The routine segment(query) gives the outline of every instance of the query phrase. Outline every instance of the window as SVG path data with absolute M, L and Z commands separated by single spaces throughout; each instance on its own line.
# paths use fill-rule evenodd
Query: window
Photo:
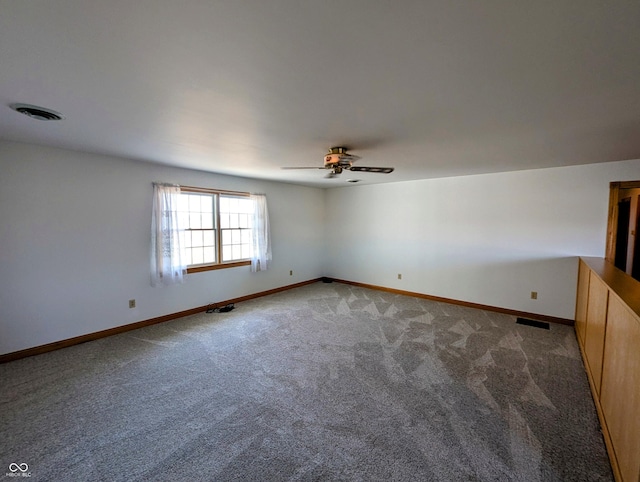
M 183 246 L 189 272 L 194 272 L 250 264 L 251 252 L 253 205 L 247 193 L 232 193 L 182 186 L 179 198 L 178 209 L 184 231 Z
M 253 204 L 249 198 L 220 195 L 220 225 L 222 237 L 222 262 L 246 259 L 250 259 L 251 255 L 251 233 L 253 213 Z

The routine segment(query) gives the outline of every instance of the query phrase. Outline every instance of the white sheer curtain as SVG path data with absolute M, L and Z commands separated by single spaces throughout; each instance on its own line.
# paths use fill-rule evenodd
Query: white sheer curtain
M 152 228 L 151 233 L 152 244 L 151 249 L 151 286 L 166 286 L 184 282 L 187 267 L 181 244 L 181 230 L 178 212 L 178 200 L 181 188 L 177 185 L 154 183 L 153 188 Z
M 269 221 L 266 197 L 264 194 L 251 194 L 250 198 L 253 203 L 254 210 L 252 230 L 252 240 L 251 271 L 255 272 L 268 269 L 268 265 L 272 259 Z

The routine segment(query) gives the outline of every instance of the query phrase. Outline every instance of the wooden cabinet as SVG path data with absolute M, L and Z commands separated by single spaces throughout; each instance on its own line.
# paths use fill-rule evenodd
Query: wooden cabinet
M 579 260 L 578 287 L 575 320 L 575 327 L 580 343 L 584 346 L 586 330 L 586 322 L 588 297 L 590 270 L 583 260 Z
M 607 314 L 607 310 L 609 291 L 604 283 L 597 276 L 594 272 L 590 272 L 589 281 L 588 298 L 586 322 L 586 337 L 584 343 L 584 349 L 590 373 L 595 390 L 599 395 L 600 389 Z
M 601 258 L 584 258 L 580 260 L 576 306 L 576 332 L 603 432 L 616 480 L 624 482 L 640 482 L 640 283 Z
M 609 320 L 606 333 L 606 342 L 600 400 L 622 476 L 623 481 L 640 481 L 640 320 L 616 297 L 611 298 L 607 318 Z

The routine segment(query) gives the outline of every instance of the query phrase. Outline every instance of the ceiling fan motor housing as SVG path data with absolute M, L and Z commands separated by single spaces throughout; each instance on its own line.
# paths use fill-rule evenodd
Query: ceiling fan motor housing
M 342 160 L 342 156 L 338 154 L 329 154 L 325 156 L 324 160 L 324 164 L 327 168 L 335 166 L 340 164 Z
M 347 154 L 346 149 L 342 147 L 334 147 L 329 149 L 329 153 L 325 155 L 324 162 L 324 167 L 329 169 L 335 167 L 335 166 L 350 167 L 353 161 L 359 159 L 359 157 Z

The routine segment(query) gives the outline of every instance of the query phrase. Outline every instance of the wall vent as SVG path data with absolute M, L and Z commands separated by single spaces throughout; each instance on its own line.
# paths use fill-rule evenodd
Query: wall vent
M 516 323 L 519 324 L 549 330 L 550 328 L 549 324 L 550 323 L 533 320 L 522 318 L 517 318 Z

